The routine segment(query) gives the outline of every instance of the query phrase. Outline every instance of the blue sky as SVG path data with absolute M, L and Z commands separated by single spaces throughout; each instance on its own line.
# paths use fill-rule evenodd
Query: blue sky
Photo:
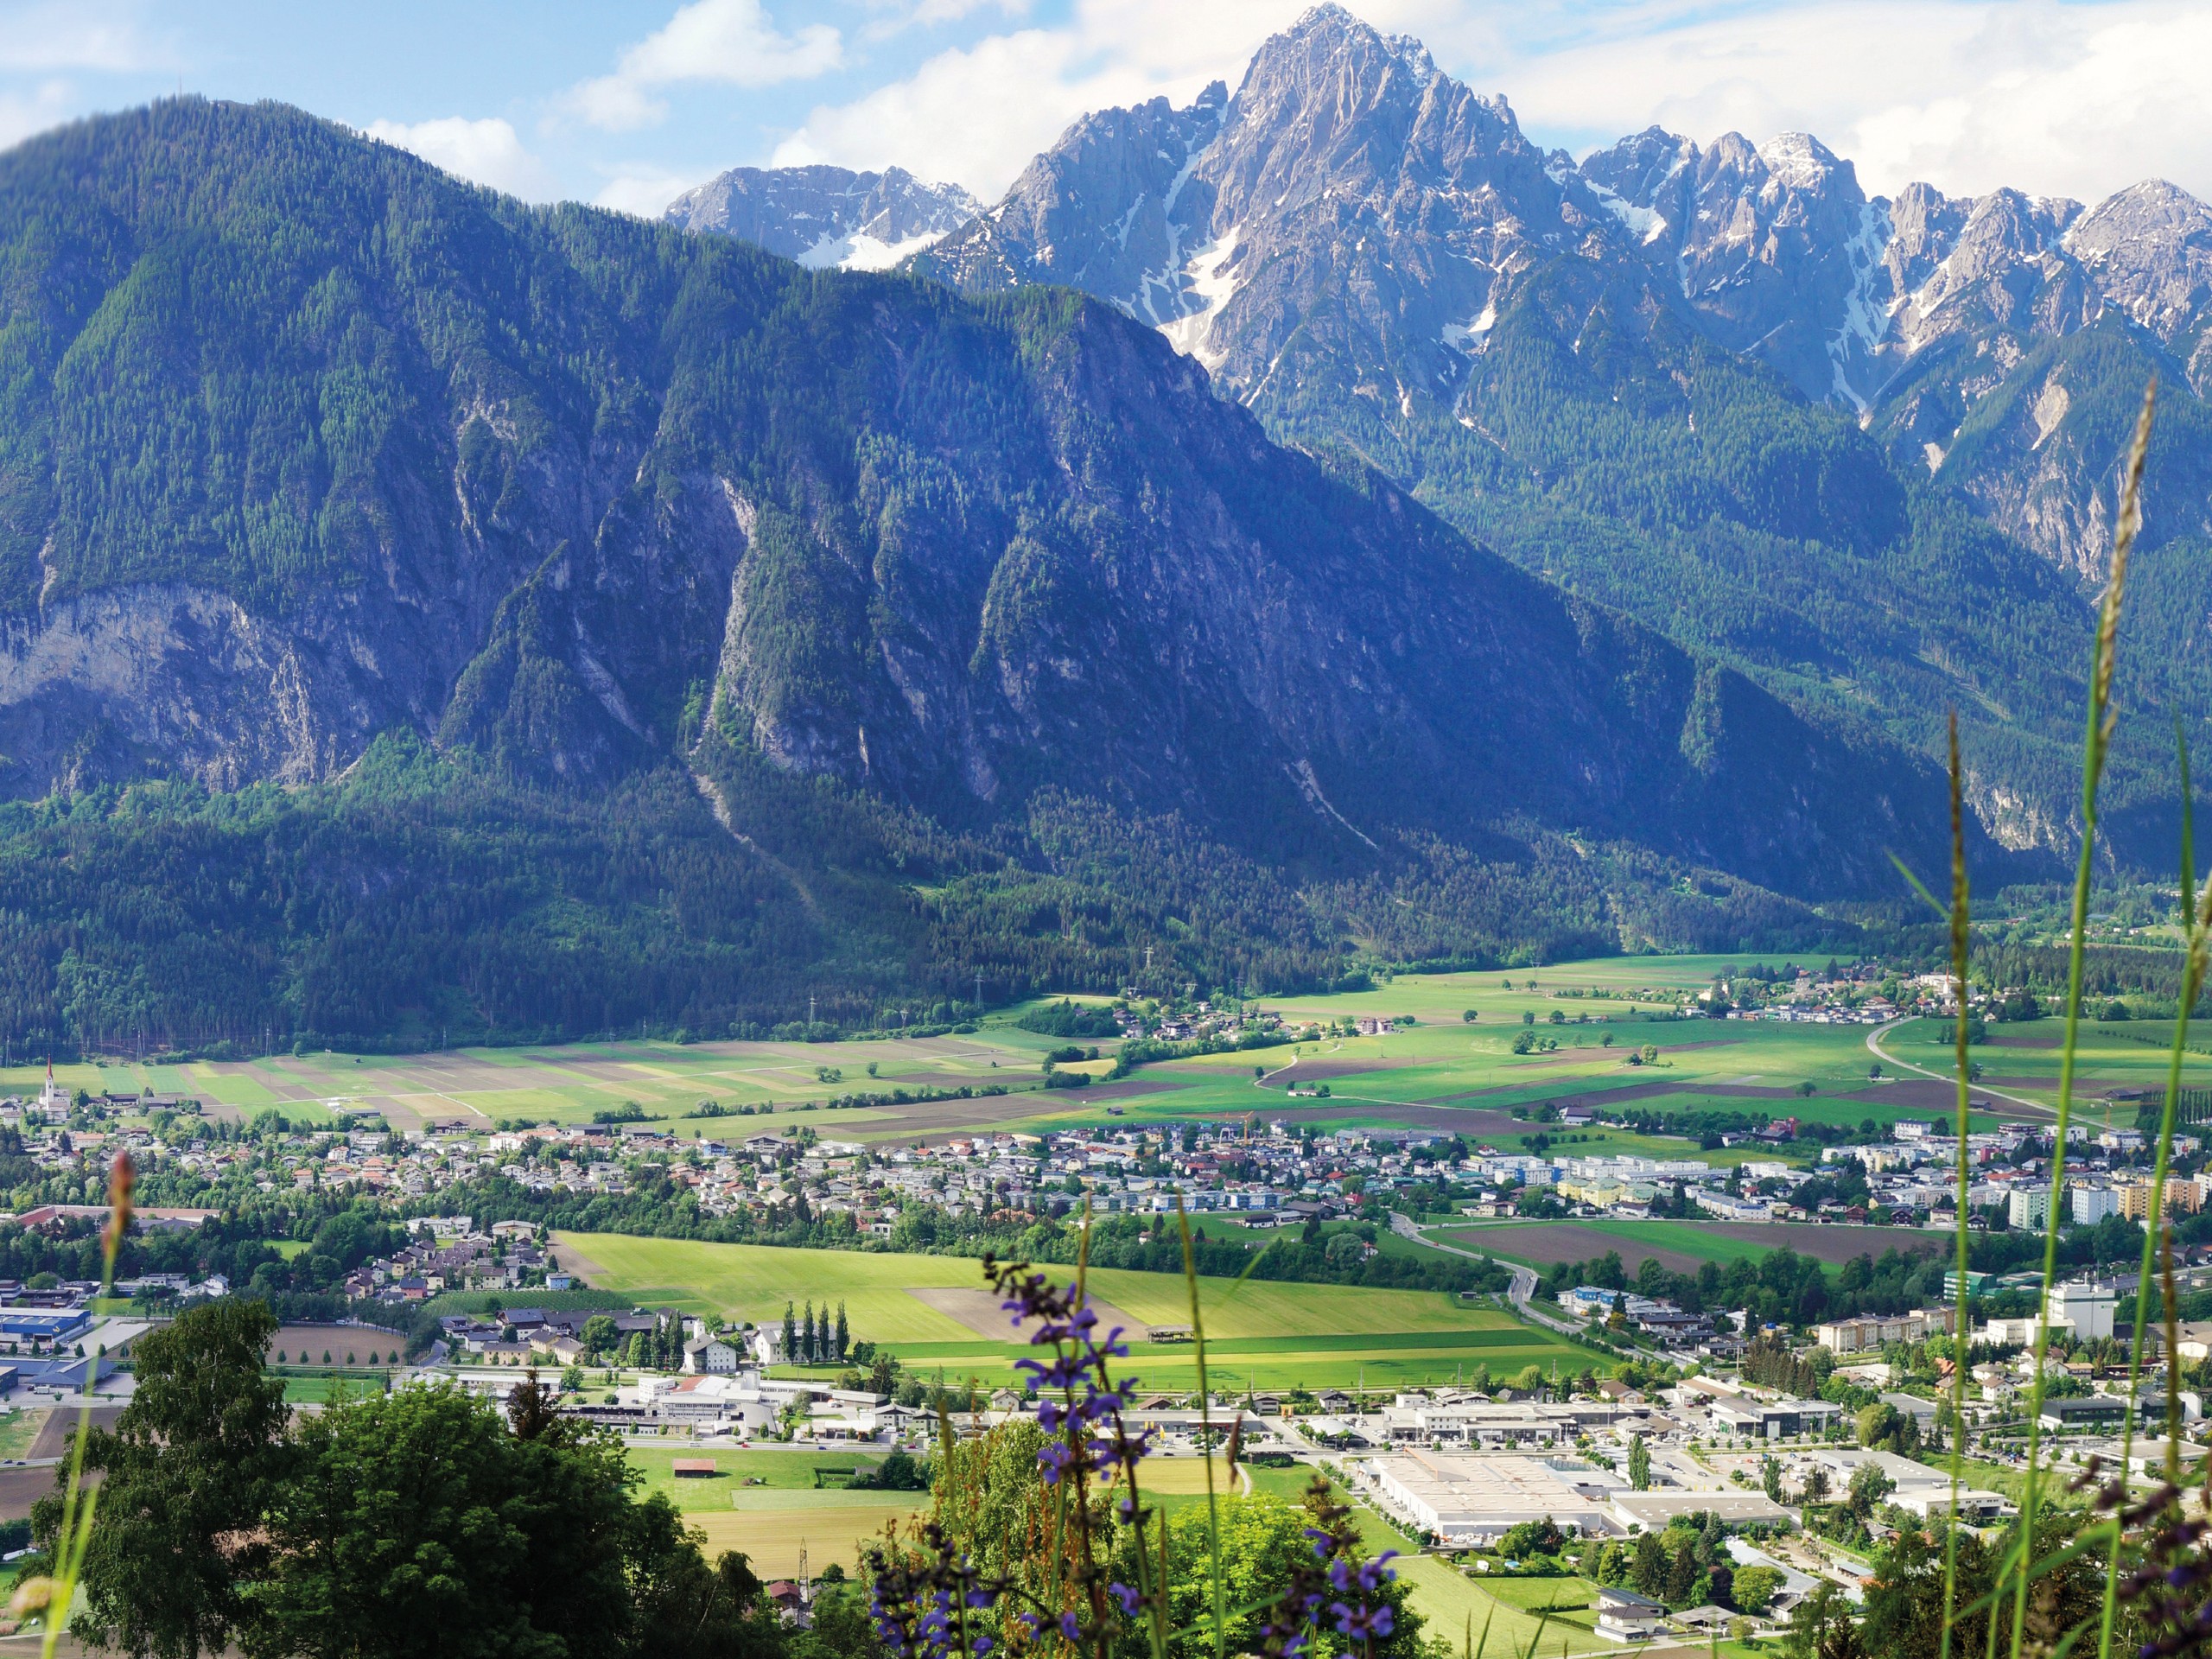
M 379 0 L 375 6 L 219 0 L 167 6 L 118 0 L 0 0 L 0 145 L 60 123 L 183 89 L 223 99 L 279 99 L 405 144 L 445 167 L 533 199 L 575 198 L 645 213 L 729 165 L 824 160 L 861 168 L 894 162 L 991 197 L 1084 110 L 1163 94 L 1184 102 L 1215 76 L 1235 85 L 1255 46 L 1302 10 L 1305 0 L 623 0 L 605 3 Z M 2000 185 L 2089 200 L 2155 175 L 2212 199 L 2212 10 L 2199 0 L 1815 0 L 1760 6 L 1695 0 L 1531 0 L 1504 5 L 1376 0 L 1351 8 L 1380 27 L 1423 38 L 1448 73 L 1510 99 L 1533 137 L 1579 152 L 1656 122 L 1703 141 L 1734 128 L 1759 141 L 1782 130 L 1811 130 L 1857 162 L 1869 188 L 1889 191 L 1916 177 L 1956 194 Z

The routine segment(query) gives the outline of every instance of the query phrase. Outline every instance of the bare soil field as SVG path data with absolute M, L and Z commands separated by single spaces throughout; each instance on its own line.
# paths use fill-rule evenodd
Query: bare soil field
M 289 1325 L 283 1326 L 267 1345 L 270 1356 L 284 1355 L 284 1364 L 319 1366 L 325 1363 L 322 1357 L 327 1352 L 332 1366 L 377 1364 L 386 1366 L 398 1363 L 406 1341 L 404 1332 L 365 1326 Z
M 1308 1083 L 1332 1080 L 1344 1076 L 1361 1075 L 1435 1064 L 1432 1058 L 1376 1057 L 1361 1058 L 1333 1059 L 1308 1057 L 1299 1058 L 1287 1068 L 1268 1070 L 1269 1082 Z
M 71 1436 L 78 1430 L 83 1414 L 80 1409 L 57 1409 L 51 1411 L 24 1455 L 31 1461 L 58 1459 L 67 1454 Z M 90 1414 L 94 1426 L 104 1428 L 111 1427 L 124 1409 L 118 1406 L 95 1406 Z M 51 1471 L 45 1471 L 48 1486 L 52 1484 Z M 6 1511 L 6 1518 L 13 1518 L 15 1511 Z
M 1618 1251 L 1631 1273 L 1640 1260 L 1652 1257 L 1674 1272 L 1694 1272 L 1708 1258 L 1660 1245 L 1636 1243 L 1574 1223 L 1559 1222 L 1506 1228 L 1472 1228 L 1445 1235 L 1453 1242 L 1469 1249 L 1500 1250 L 1513 1258 L 1541 1266 L 1598 1259 L 1611 1250 Z

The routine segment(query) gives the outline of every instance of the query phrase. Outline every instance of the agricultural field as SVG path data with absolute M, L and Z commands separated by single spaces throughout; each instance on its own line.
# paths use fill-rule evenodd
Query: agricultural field
M 813 1573 L 835 1560 L 850 1571 L 856 1567 L 868 1540 L 881 1537 L 887 1525 L 906 1521 L 927 1505 L 927 1493 L 741 1489 L 721 1491 L 717 1507 L 684 1510 L 685 1524 L 704 1534 L 704 1548 L 709 1560 L 727 1549 L 741 1550 L 764 1577 L 796 1574 L 803 1554 Z
M 1593 1634 L 1594 1613 L 1586 1611 L 1539 1615 L 1551 1596 L 1571 1604 L 1594 1593 L 1579 1579 L 1521 1580 L 1468 1578 L 1443 1557 L 1404 1552 L 1394 1564 L 1413 1589 L 1413 1605 L 1430 1622 L 1423 1635 L 1440 1638 L 1453 1655 L 1488 1655 L 1492 1659 L 1523 1659 L 1533 1652 L 1549 1659 L 1564 1652 L 1577 1658 L 1593 1652 L 1617 1650 Z M 1370 1541 L 1403 1548 L 1403 1541 L 1394 1537 Z
M 49 1414 L 48 1409 L 42 1408 L 18 1408 L 0 1414 L 0 1459 L 19 1459 L 28 1456 Z
M 1674 1271 L 1694 1271 L 1707 1260 L 1721 1264 L 1760 1257 L 1785 1246 L 1833 1268 L 1864 1254 L 1880 1257 L 1887 1249 L 1940 1255 L 1952 1236 L 1923 1229 L 1810 1224 L 1752 1224 L 1594 1217 L 1566 1222 L 1480 1222 L 1439 1231 L 1437 1236 L 1455 1244 L 1539 1267 L 1590 1259 L 1617 1249 L 1631 1274 L 1641 1260 L 1650 1256 Z
M 2138 1102 L 2106 1103 L 2100 1097 L 2119 1091 L 2152 1090 L 2163 1098 L 2173 1027 L 2171 1020 L 2134 1020 L 2110 1023 L 2084 1020 L 2078 1030 L 2076 1110 L 2088 1122 L 2133 1126 Z M 1986 1040 L 1970 1051 L 1983 1073 L 1976 1090 L 2000 1090 L 2056 1107 L 2063 1020 L 2048 1017 L 2037 1021 L 1991 1025 Z M 1892 1059 L 1933 1071 L 1948 1071 L 1952 1050 L 1940 1040 L 1941 1021 L 1916 1019 L 1893 1029 L 1881 1039 L 1881 1052 Z M 2212 1086 L 2212 1058 L 2200 1029 L 2185 1058 L 2183 1084 L 2193 1089 Z
M 1510 1116 L 1512 1107 L 1578 1102 L 1764 1111 L 1851 1126 L 1948 1111 L 1949 1085 L 1904 1068 L 1948 1065 L 1932 1022 L 1912 1022 L 1880 1038 L 1885 1079 L 1870 1081 L 1869 1027 L 1674 1020 L 1673 1001 L 1742 959 L 1719 957 L 1635 957 L 1567 963 L 1528 972 L 1402 976 L 1363 993 L 1263 999 L 1291 1022 L 1409 1015 L 1417 1023 L 1380 1036 L 1342 1038 L 1147 1065 L 1135 1077 L 1081 1090 L 1041 1090 L 1041 1058 L 1058 1040 L 1016 1028 L 1024 1007 L 995 1012 L 971 1034 L 821 1043 L 630 1041 L 389 1055 L 312 1054 L 174 1065 L 85 1062 L 56 1067 L 64 1085 L 98 1092 L 197 1096 L 215 1116 L 242 1120 L 274 1108 L 303 1126 L 380 1120 L 399 1129 L 437 1122 L 480 1128 L 517 1121 L 570 1124 L 632 1109 L 678 1136 L 731 1135 L 801 1110 L 824 1136 L 867 1142 L 925 1140 L 980 1128 L 1047 1128 L 1138 1122 L 1256 1116 L 1328 1127 L 1391 1124 L 1452 1130 L 1505 1147 L 1535 1127 Z M 2052 1096 L 2058 1021 L 1996 1027 L 1976 1055 L 1997 1095 L 1976 1094 L 1986 1115 L 2010 1115 Z M 2083 1095 L 2158 1084 L 2166 1027 L 2150 1021 L 2087 1027 Z M 856 1093 L 956 1090 L 1003 1086 L 1006 1095 L 823 1110 L 830 1099 Z M 1650 1150 L 1649 1137 L 1595 1130 L 1577 1149 L 1604 1153 Z M 1555 1050 L 1515 1056 L 1510 1046 L 1526 1013 Z M 0 1067 L 0 1090 L 34 1091 L 43 1064 Z M 2189 1081 L 2212 1086 L 2212 1054 L 2190 1056 Z M 1627 1064 L 1647 1044 L 1660 1051 L 1655 1065 Z M 1328 1098 L 1288 1093 L 1328 1084 Z M 711 1101 L 726 1116 L 690 1116 Z
M 842 1304 L 854 1337 L 891 1346 L 910 1369 L 992 1386 L 1014 1380 L 1014 1363 L 1028 1353 L 982 1287 L 977 1262 L 966 1257 L 789 1249 L 602 1235 L 556 1234 L 556 1253 L 593 1283 L 647 1304 L 772 1324 L 790 1303 Z M 1601 1357 L 1492 1307 L 1462 1306 L 1446 1294 L 1207 1278 L 1200 1282 L 1210 1372 L 1217 1387 L 1268 1389 L 1447 1381 L 1481 1363 L 1493 1372 L 1586 1365 Z M 1098 1269 L 1089 1282 L 1104 1318 L 1141 1336 L 1146 1326 L 1189 1324 L 1191 1316 L 1185 1281 L 1177 1275 Z M 1136 1342 L 1128 1364 L 1148 1387 L 1179 1391 L 1196 1388 L 1196 1352 L 1188 1342 Z
M 518 1119 L 543 1123 L 586 1123 L 601 1113 L 638 1111 L 683 1135 L 726 1134 L 764 1111 L 785 1112 L 855 1091 L 944 1090 L 1001 1084 L 1031 1090 L 1040 1081 L 1041 1057 L 1056 1040 L 1014 1029 L 1011 1013 L 985 1036 L 823 1044 L 742 1043 L 683 1045 L 650 1041 L 470 1050 L 398 1056 L 321 1053 L 171 1066 L 111 1062 L 57 1065 L 58 1082 L 93 1092 L 196 1096 L 218 1119 L 246 1120 L 273 1108 L 296 1123 L 321 1127 L 348 1118 L 378 1119 L 401 1130 L 435 1123 L 481 1130 Z M 1021 1111 L 1001 1098 L 910 1106 L 913 1133 L 959 1128 Z M 824 1135 L 885 1134 L 884 1111 L 855 1109 L 819 1121 Z M 44 1076 L 42 1065 L 0 1070 L 0 1090 L 35 1092 Z M 686 1117 L 710 1101 L 731 1116 Z

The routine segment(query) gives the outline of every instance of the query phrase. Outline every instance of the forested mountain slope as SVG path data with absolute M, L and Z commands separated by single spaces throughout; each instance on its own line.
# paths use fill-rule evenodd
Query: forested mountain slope
M 956 989 L 980 967 L 998 988 L 1118 980 L 1150 944 L 1211 982 L 1312 982 L 1372 954 L 1503 959 L 1555 944 L 1710 940 L 1820 925 L 1786 901 L 1885 893 L 1889 848 L 1932 863 L 1943 839 L 1939 779 L 1890 744 L 1823 731 L 1747 680 L 1474 545 L 1373 470 L 1281 449 L 1154 332 L 1066 289 L 969 299 L 917 278 L 810 271 L 746 245 L 577 207 L 531 210 L 296 111 L 179 100 L 46 136 L 0 156 L 0 782 L 22 804 L 0 826 L 0 895 L 20 976 L 18 1028 L 244 1039 L 260 1027 L 359 1034 L 457 1018 L 478 1029 L 569 1030 L 784 1017 L 817 987 L 855 1016 Z M 182 971 L 195 950 L 226 960 L 212 981 Z

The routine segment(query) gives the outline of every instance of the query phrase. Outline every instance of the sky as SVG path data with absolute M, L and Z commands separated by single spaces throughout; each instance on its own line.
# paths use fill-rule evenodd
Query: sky
M 1067 123 L 1088 110 L 1164 95 L 1185 104 L 1217 77 L 1235 88 L 1255 46 L 1303 11 L 1307 0 L 383 0 L 374 4 L 264 0 L 0 0 L 0 147 L 66 122 L 177 93 L 285 101 L 409 148 L 448 169 L 536 201 L 572 198 L 647 215 L 727 167 L 825 162 L 860 168 L 896 164 L 994 200 Z M 1810 131 L 1855 163 L 1866 188 L 1886 194 L 1916 179 L 1955 195 L 2012 187 L 2092 201 L 2145 177 L 2163 177 L 2212 200 L 2212 4 L 2204 0 L 1832 0 L 1754 5 L 1709 0 L 1358 0 L 1349 8 L 1379 28 L 1421 38 L 1440 67 L 1482 92 L 1506 95 L 1531 137 L 1582 154 L 1656 123 L 1704 143 L 1732 129 L 1760 142 L 1780 131 Z

